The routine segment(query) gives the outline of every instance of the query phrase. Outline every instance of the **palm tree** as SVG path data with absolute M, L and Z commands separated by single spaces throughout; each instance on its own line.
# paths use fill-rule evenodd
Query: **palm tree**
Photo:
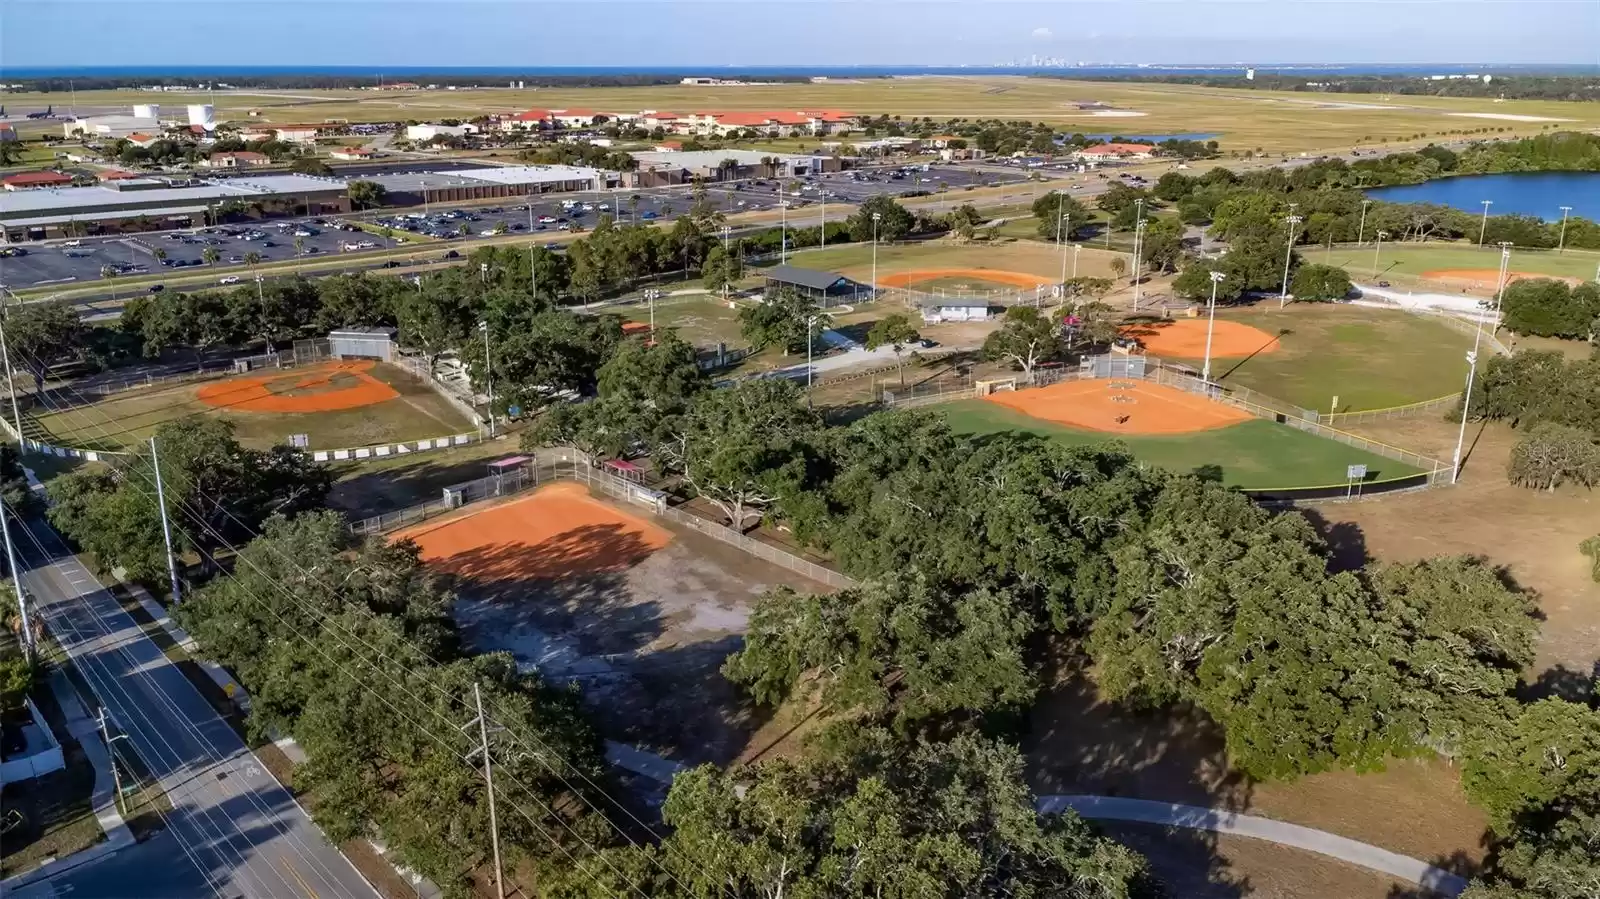
M 1120 278 L 1124 276 L 1128 269 L 1128 263 L 1120 256 L 1116 256 L 1110 262 L 1110 267 L 1115 277 Z
M 117 299 L 114 286 L 114 280 L 117 276 L 117 270 L 109 265 L 101 266 L 100 272 L 100 276 L 108 282 L 111 286 L 113 302 Z
M 297 257 L 304 254 L 305 241 L 303 237 L 297 237 L 294 238 L 293 244 L 295 251 Z
M 244 255 L 244 264 L 253 270 L 259 265 L 262 260 L 261 253 L 254 251 L 250 251 Z
M 152 254 L 158 263 L 163 263 L 168 257 L 168 252 L 163 248 L 157 247 L 152 252 Z
M 213 266 L 220 260 L 220 253 L 213 247 L 208 246 L 202 250 L 201 255 L 202 260 L 209 266 Z

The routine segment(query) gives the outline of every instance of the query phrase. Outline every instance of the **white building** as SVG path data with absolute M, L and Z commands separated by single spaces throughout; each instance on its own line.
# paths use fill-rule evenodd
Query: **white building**
M 198 125 L 207 132 L 214 131 L 216 126 L 214 106 L 207 104 L 192 104 L 187 107 L 188 124 L 192 126 Z
M 133 107 L 133 115 L 140 118 L 159 119 L 160 115 L 160 104 L 138 104 Z
M 476 125 L 468 124 L 457 125 L 431 124 L 407 125 L 405 135 L 408 140 L 415 142 L 426 142 L 439 137 L 445 137 L 458 138 L 477 133 L 479 129 Z
M 76 117 L 66 120 L 63 124 L 63 130 L 66 137 L 71 138 L 80 135 L 92 138 L 119 139 L 138 133 L 159 134 L 163 128 L 158 118 L 152 117 L 144 117 L 125 115 L 104 115 L 102 116 Z
M 977 299 L 943 298 L 926 300 L 922 305 L 921 312 L 924 322 L 930 324 L 946 322 L 964 322 L 987 321 L 990 317 L 989 306 L 986 301 Z

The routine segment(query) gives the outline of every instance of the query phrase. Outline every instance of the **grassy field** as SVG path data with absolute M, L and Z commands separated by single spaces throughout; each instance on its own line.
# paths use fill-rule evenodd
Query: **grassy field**
M 1384 244 L 1380 249 L 1370 242 L 1364 247 L 1341 245 L 1328 250 L 1309 247 L 1300 249 L 1306 261 L 1321 263 L 1326 262 L 1346 268 L 1354 280 L 1369 282 L 1375 277 L 1403 283 L 1416 279 L 1419 287 L 1431 286 L 1424 274 L 1446 270 L 1484 270 L 1488 273 L 1478 292 L 1492 292 L 1500 259 L 1497 247 L 1481 248 L 1469 243 Z M 1513 250 L 1510 267 L 1513 272 L 1591 279 L 1595 278 L 1600 264 L 1600 252 L 1568 249 L 1564 254 L 1549 250 Z M 1431 282 L 1433 289 L 1459 291 L 1467 282 L 1447 284 Z M 1374 266 L 1375 252 L 1377 257 L 1376 276 Z
M 980 242 L 967 244 L 939 241 L 893 246 L 878 246 L 877 269 L 879 275 L 918 270 L 952 268 L 988 269 L 1038 275 L 1053 280 L 1060 277 L 1062 255 L 1054 245 L 1039 241 L 1018 241 L 992 243 Z M 863 283 L 871 281 L 873 248 L 870 243 L 848 245 L 819 250 L 808 250 L 790 255 L 790 264 L 808 268 L 838 271 Z M 1086 246 L 1078 256 L 1079 276 L 1111 277 L 1110 260 L 1118 255 Z M 1070 269 L 1071 255 L 1069 250 L 1068 263 Z
M 1212 374 L 1227 387 L 1246 387 L 1303 407 L 1329 413 L 1333 397 L 1339 397 L 1339 412 L 1379 409 L 1437 398 L 1462 389 L 1467 365 L 1464 357 L 1473 337 L 1428 317 L 1399 310 L 1328 304 L 1292 304 L 1280 312 L 1272 300 L 1251 308 L 1222 311 L 1217 318 L 1250 325 L 1280 338 L 1278 350 L 1241 359 L 1213 359 Z M 1185 362 L 1199 368 L 1204 360 L 1186 358 Z
M 161 94 L 163 104 L 215 102 L 219 119 L 272 123 L 427 119 L 519 111 L 532 107 L 578 106 L 625 112 L 650 109 L 684 112 L 709 109 L 754 110 L 820 107 L 905 116 L 1021 118 L 1098 133 L 1216 132 L 1225 149 L 1292 151 L 1349 146 L 1363 137 L 1393 143 L 1422 134 L 1431 138 L 1480 127 L 1506 128 L 1508 133 L 1537 133 L 1546 123 L 1475 118 L 1471 115 L 1522 115 L 1571 120 L 1567 127 L 1600 126 L 1600 111 L 1591 104 L 1533 101 L 1344 95 L 1326 98 L 1291 92 L 1221 89 L 1182 85 L 1084 82 L 1012 76 L 875 79 L 839 83 L 719 87 L 669 85 L 644 87 L 507 89 L 384 92 L 307 90 Z M 153 99 L 147 91 L 78 91 L 77 110 L 126 107 Z M 16 93 L 8 96 L 8 105 L 23 111 L 66 99 L 63 94 Z M 1099 116 L 1076 105 L 1094 100 L 1142 116 Z M 49 123 L 48 133 L 59 133 L 59 124 Z
M 658 328 L 676 330 L 681 338 L 697 347 L 713 347 L 720 342 L 727 343 L 730 348 L 744 345 L 736 310 L 730 308 L 718 299 L 707 294 L 658 300 L 655 306 L 655 321 Z M 610 308 L 630 321 L 650 322 L 651 315 L 647 304 Z
M 399 392 L 398 398 L 354 409 L 310 414 L 265 413 L 221 410 L 198 400 L 195 393 L 201 386 L 219 383 L 209 380 L 116 394 L 90 406 L 59 411 L 30 419 L 32 436 L 57 445 L 118 451 L 147 438 L 160 426 L 195 416 L 221 416 L 235 424 L 237 438 L 246 446 L 265 447 L 288 441 L 291 434 L 307 434 L 310 449 L 331 449 L 441 436 L 473 430 L 461 413 L 418 380 L 398 368 L 380 365 L 370 373 Z
M 1370 480 L 1385 480 L 1418 473 L 1415 468 L 1266 420 L 1252 420 L 1228 427 L 1178 436 L 1120 438 L 1138 458 L 1150 464 L 1183 473 L 1198 472 L 1216 476 L 1230 486 L 1260 489 L 1341 485 L 1348 464 L 1367 464 Z M 1014 431 L 1036 433 L 1074 446 L 1108 442 L 1114 435 L 1062 427 L 982 399 L 970 399 L 939 407 L 957 432 L 979 434 Z

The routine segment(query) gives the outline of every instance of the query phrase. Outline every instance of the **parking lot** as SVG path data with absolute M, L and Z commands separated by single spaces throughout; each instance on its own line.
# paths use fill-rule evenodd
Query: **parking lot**
M 509 197 L 504 205 L 457 204 L 385 209 L 339 217 L 283 219 L 231 224 L 206 229 L 100 237 L 11 247 L 18 255 L 0 258 L 0 286 L 21 289 L 99 282 L 108 266 L 120 276 L 146 276 L 168 270 L 191 275 L 195 270 L 214 269 L 219 280 L 239 277 L 247 256 L 255 252 L 263 263 L 372 252 L 399 246 L 437 245 L 467 251 L 473 241 L 495 234 L 591 230 L 602 214 L 635 223 L 670 221 L 693 205 L 693 186 L 551 194 L 521 203 Z M 837 214 L 829 209 L 828 220 L 846 215 L 846 207 L 878 194 L 901 195 L 914 192 L 959 191 L 967 187 L 1020 182 L 1025 176 L 992 173 L 965 167 L 935 164 L 927 168 L 890 166 L 826 174 L 805 179 L 758 179 L 708 186 L 707 197 L 719 210 L 729 214 L 776 209 L 785 202 L 800 226 L 819 223 L 822 203 L 840 203 Z M 787 187 L 797 180 L 803 188 L 796 194 Z M 355 222 L 370 226 L 373 230 L 356 229 Z M 209 262 L 207 250 L 215 251 L 215 262 Z

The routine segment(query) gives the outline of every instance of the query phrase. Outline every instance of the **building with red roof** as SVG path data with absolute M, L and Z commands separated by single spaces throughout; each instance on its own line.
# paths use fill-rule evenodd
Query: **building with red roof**
M 1082 149 L 1075 154 L 1078 158 L 1101 161 L 1111 159 L 1148 159 L 1154 155 L 1154 147 L 1144 144 L 1122 143 L 1109 143 L 1101 145 L 1093 146 Z
M 64 187 L 71 186 L 74 180 L 69 176 L 55 171 L 35 171 L 20 173 L 0 178 L 0 186 L 9 191 Z

